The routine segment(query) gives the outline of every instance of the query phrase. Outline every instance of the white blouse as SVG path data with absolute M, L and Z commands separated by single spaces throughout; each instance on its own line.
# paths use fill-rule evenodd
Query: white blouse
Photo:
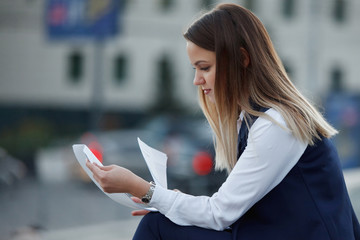
M 160 186 L 156 186 L 152 199 L 148 205 L 156 208 L 174 223 L 184 226 L 192 225 L 217 230 L 223 230 L 228 227 L 242 216 L 250 208 L 276 186 L 280 183 L 297 162 L 306 149 L 307 144 L 296 138 L 288 131 L 285 130 L 278 125 L 264 118 L 259 117 L 250 128 L 247 146 L 243 153 L 238 160 L 235 166 L 219 190 L 210 197 L 206 196 L 194 196 L 166 189 Z M 273 109 L 270 109 L 265 112 L 284 127 L 286 124 L 280 113 Z M 238 119 L 238 130 L 242 120 Z

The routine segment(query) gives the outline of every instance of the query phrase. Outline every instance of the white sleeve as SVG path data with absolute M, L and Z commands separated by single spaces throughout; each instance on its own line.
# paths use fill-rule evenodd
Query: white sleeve
M 194 196 L 166 189 L 156 186 L 150 205 L 156 208 L 163 214 L 176 224 L 185 226 L 191 225 L 218 230 L 222 230 L 228 227 L 238 219 L 251 207 L 277 185 L 278 185 L 297 162 L 307 147 L 307 144 L 295 138 L 290 132 L 285 130 L 276 124 L 266 119 L 259 117 L 250 129 L 247 146 L 240 158 L 226 180 L 216 193 L 212 197 L 204 196 Z M 285 123 L 281 115 L 272 108 L 265 112 L 285 127 Z

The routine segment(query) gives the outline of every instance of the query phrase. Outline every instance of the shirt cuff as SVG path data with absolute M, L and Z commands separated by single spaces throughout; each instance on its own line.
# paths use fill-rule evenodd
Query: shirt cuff
M 179 193 L 162 187 L 156 184 L 155 189 L 151 200 L 149 203 L 150 206 L 155 208 L 160 212 L 165 215 L 166 215 L 169 210 L 171 209 L 172 205 L 175 201 L 176 198 Z

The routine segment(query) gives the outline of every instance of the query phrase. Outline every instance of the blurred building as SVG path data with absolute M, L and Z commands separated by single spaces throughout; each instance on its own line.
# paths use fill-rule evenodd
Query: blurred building
M 187 0 L 127 0 L 122 16 L 122 31 L 118 36 L 104 42 L 102 59 L 103 69 L 101 79 L 103 86 L 99 91 L 105 111 L 145 111 L 152 107 L 165 92 L 170 92 L 171 96 L 164 96 L 188 108 L 197 108 L 196 99 L 196 91 L 192 84 L 193 71 L 187 59 L 182 32 L 199 11 L 221 1 Z M 95 61 L 96 46 L 90 41 L 48 41 L 44 26 L 44 0 L 1 0 L 0 5 L 0 102 L 1 106 L 16 106 L 90 110 L 93 99 L 94 74 L 96 70 Z M 323 95 L 333 88 L 360 90 L 359 78 L 360 68 L 356 66 L 360 59 L 360 29 L 357 25 L 360 20 L 360 2 L 356 0 L 241 0 L 234 2 L 242 4 L 254 11 L 265 24 L 282 59 L 289 73 L 296 85 L 307 93 Z
M 46 33 L 46 0 L 0 0 L 0 146 L 11 146 L 18 151 L 20 145 L 30 149 L 40 145 L 49 137 L 49 132 L 55 135 L 75 134 L 85 131 L 93 126 L 97 116 L 106 116 L 103 125 L 107 128 L 117 128 L 132 125 L 149 112 L 161 110 L 184 109 L 195 113 L 198 109 L 196 89 L 192 84 L 193 70 L 187 58 L 182 32 L 201 11 L 224 1 L 206 0 L 123 0 L 124 4 L 119 18 L 120 34 L 101 43 L 87 40 L 52 41 Z M 230 2 L 238 3 L 252 10 L 265 24 L 291 78 L 304 94 L 310 97 L 313 101 L 321 103 L 330 92 L 349 91 L 357 94 L 360 90 L 359 78 L 360 74 L 360 29 L 357 25 L 360 21 L 360 1 L 356 0 L 239 0 Z

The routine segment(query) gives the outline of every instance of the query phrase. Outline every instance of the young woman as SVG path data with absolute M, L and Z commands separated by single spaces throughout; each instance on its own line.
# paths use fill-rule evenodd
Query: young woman
M 210 197 L 206 196 L 193 196 L 163 188 L 147 182 L 126 169 L 116 166 L 101 167 L 86 163 L 106 192 L 127 192 L 140 199 L 146 204 L 159 210 L 156 214 L 143 211 L 135 211 L 134 215 L 145 214 L 133 239 L 274 239 L 279 240 L 360 239 L 360 227 L 353 210 L 345 185 L 336 150 L 328 139 L 337 132 L 291 83 L 263 25 L 256 16 L 241 6 L 230 4 L 221 4 L 194 22 L 184 34 L 186 40 L 189 59 L 195 70 L 194 84 L 199 87 L 200 105 L 215 134 L 216 169 L 226 169 L 229 174 L 227 179 L 216 193 Z

